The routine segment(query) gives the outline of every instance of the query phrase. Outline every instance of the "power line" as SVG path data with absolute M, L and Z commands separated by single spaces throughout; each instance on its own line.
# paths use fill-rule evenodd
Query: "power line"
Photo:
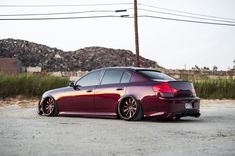
M 13 21 L 32 20 L 57 20 L 74 19 L 84 19 L 101 18 L 134 18 L 133 16 L 125 15 L 118 16 L 116 15 L 107 15 L 103 16 L 86 16 L 64 17 L 57 17 L 39 18 L 0 18 L 0 21 Z M 175 18 L 171 18 L 159 16 L 145 15 L 140 15 L 137 17 L 148 18 L 162 19 L 166 20 L 179 21 L 183 22 L 196 23 L 203 24 L 218 25 L 231 26 L 235 26 L 235 24 L 226 23 L 208 22 L 203 21 L 189 20 Z
M 194 23 L 204 24 L 217 25 L 231 26 L 235 26 L 235 24 L 225 23 L 210 22 L 201 21 L 191 20 L 179 19 L 175 18 L 171 18 L 158 16 L 144 15 L 139 15 L 141 16 L 137 16 L 140 17 L 154 18 L 157 19 L 155 18 L 160 19 L 168 20 L 177 21 L 185 22 Z M 133 18 L 132 16 L 131 18 Z
M 86 10 L 88 11 L 71 12 L 61 12 L 47 13 L 43 13 L 27 14 L 0 14 L 0 16 L 34 16 L 51 15 L 64 15 L 73 14 L 90 13 L 96 13 L 103 12 L 101 13 L 105 12 L 109 13 L 114 12 L 123 12 L 124 10 L 119 10 L 121 11 L 117 10 Z M 150 12 L 164 14 L 177 16 L 190 18 L 206 20 L 221 22 L 231 23 L 235 23 L 235 21 L 218 20 L 214 19 L 198 17 L 193 16 L 183 15 L 172 13 L 167 12 L 157 11 L 146 9 L 138 8 L 138 10 L 140 10 Z M 129 9 L 125 9 L 125 12 L 127 10 L 134 9 L 132 8 L 127 8 Z
M 120 16 L 114 15 L 107 15 L 103 16 L 87 16 L 65 17 L 57 17 L 39 18 L 0 18 L 0 21 L 17 21 L 28 20 L 57 20 L 74 19 L 84 19 L 101 18 L 134 18 L 134 16 L 124 15 Z M 216 25 L 233 26 L 235 26 L 235 24 L 225 23 L 207 22 L 203 21 L 189 20 L 175 18 L 171 18 L 159 16 L 144 15 L 140 15 L 137 17 L 147 18 L 151 18 L 160 19 L 176 21 L 186 22 L 193 23 L 205 24 Z
M 57 20 L 74 19 L 84 19 L 101 18 L 134 18 L 134 16 L 124 15 L 119 16 L 115 15 L 105 15 L 101 16 L 78 16 L 70 17 L 72 16 L 64 17 L 52 17 L 34 18 L 0 18 L 0 21 L 19 21 L 28 20 L 26 21 L 33 20 Z M 186 22 L 193 23 L 205 24 L 216 25 L 233 26 L 235 26 L 235 24 L 227 23 L 210 22 L 195 20 L 190 20 L 175 18 L 164 17 L 160 16 L 144 15 L 140 15 L 137 17 L 147 18 L 151 18 L 160 19 L 176 21 Z
M 190 18 L 198 19 L 203 20 L 207 20 L 221 22 L 231 23 L 235 23 L 235 21 L 233 21 L 221 20 L 208 18 L 198 17 L 186 15 L 184 15 L 173 13 L 158 11 L 157 11 L 146 9 L 139 8 L 139 10 L 150 12 L 164 14 L 176 16 Z
M 151 5 L 149 5 L 142 3 L 138 3 L 138 5 L 140 5 L 152 8 L 160 9 L 169 11 L 174 12 L 182 13 L 191 15 L 202 16 L 212 18 L 222 19 L 229 20 L 235 20 L 234 18 L 230 18 L 222 17 L 215 16 L 203 14 L 194 13 L 183 11 L 171 9 L 164 8 Z
M 56 17 L 40 18 L 0 18 L 0 22 L 1 20 L 4 21 L 15 21 L 30 20 L 58 20 L 73 19 L 84 19 L 99 18 L 119 18 L 128 17 L 123 15 L 122 16 L 110 15 L 106 15 L 104 16 L 87 16 L 71 17 Z
M 235 19 L 231 18 L 227 18 L 215 16 L 207 15 L 203 14 L 191 13 L 189 12 L 176 10 L 159 7 L 142 3 L 138 3 L 138 5 L 141 5 L 147 7 L 159 9 L 175 12 L 187 14 L 207 17 L 207 18 L 196 17 L 194 16 L 181 15 L 173 13 L 156 11 L 147 9 L 138 9 L 141 10 L 146 11 L 159 13 L 172 15 L 177 16 L 192 18 L 198 19 L 215 21 L 222 22 L 235 23 L 235 21 Z M 84 4 L 58 5 L 50 4 L 52 5 L 0 5 L 0 7 L 73 7 L 92 6 L 102 6 L 121 5 L 131 5 L 134 3 L 98 3 L 96 4 Z M 47 15 L 51 15 L 70 14 L 84 13 L 95 12 L 106 12 L 105 10 L 96 10 L 98 11 L 93 11 L 75 12 L 56 13 L 50 13 L 32 14 L 12 14 L 0 15 L 1 16 L 22 16 Z M 216 20 L 218 19 L 227 19 L 225 20 Z M 217 18 L 215 19 L 208 19 L 210 18 Z M 226 21 L 228 20 L 234 20 L 234 21 Z M 132 7 L 131 9 L 133 9 Z M 108 12 L 110 11 L 106 11 Z
M 116 10 L 90 10 L 86 11 L 72 12 L 61 12 L 47 13 L 43 13 L 27 14 L 0 14 L 0 16 L 34 16 L 49 15 L 62 15 L 73 14 L 88 13 L 94 13 L 103 12 L 101 13 L 106 12 L 110 12 L 108 13 L 112 12 L 116 12 Z
M 55 4 L 47 5 L 0 5 L 0 7 L 75 7 L 90 6 L 106 6 L 121 5 L 131 5 L 134 3 L 98 3 L 100 4 L 96 3 L 98 4 L 74 4 L 68 5 L 62 4 L 64 5 L 60 4 L 62 5 L 53 5 Z

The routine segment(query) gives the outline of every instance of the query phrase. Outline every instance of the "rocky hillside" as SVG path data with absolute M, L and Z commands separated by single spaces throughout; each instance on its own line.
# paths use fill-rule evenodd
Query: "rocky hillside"
M 35 67 L 36 66 L 40 66 L 43 71 L 66 71 L 91 70 L 103 67 L 118 66 L 133 66 L 134 64 L 135 56 L 132 52 L 128 50 L 114 49 L 99 47 L 89 47 L 81 49 L 75 51 L 71 51 L 65 52 L 61 50 L 56 48 L 52 48 L 44 45 L 38 44 L 23 40 L 8 39 L 0 40 L 0 57 L 17 57 L 22 63 L 26 67 L 31 66 Z M 154 61 L 146 59 L 141 56 L 141 66 L 146 67 L 156 67 L 158 64 Z

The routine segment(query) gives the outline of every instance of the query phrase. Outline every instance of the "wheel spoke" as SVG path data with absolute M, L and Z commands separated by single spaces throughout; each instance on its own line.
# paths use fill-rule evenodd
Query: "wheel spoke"
M 51 109 L 49 109 L 48 112 L 49 115 L 51 113 Z
M 135 101 L 131 103 L 132 106 L 136 106 L 136 102 Z
M 52 110 L 54 109 L 53 104 L 50 108 L 50 113 L 54 111 Z
M 129 98 L 129 103 L 128 103 L 130 106 L 131 102 L 131 98 Z
M 128 117 L 129 111 L 129 110 L 125 113 L 123 114 L 127 117 Z
M 135 111 L 133 110 L 131 110 L 132 114 L 135 114 Z
M 128 108 L 128 106 L 126 105 L 124 105 L 123 108 Z
M 127 112 L 128 110 L 129 109 L 124 109 L 123 112 Z

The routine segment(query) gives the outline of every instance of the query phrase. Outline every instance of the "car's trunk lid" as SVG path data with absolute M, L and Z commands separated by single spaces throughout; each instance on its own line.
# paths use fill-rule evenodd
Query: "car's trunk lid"
M 169 81 L 165 82 L 161 82 L 154 86 L 153 85 L 153 90 L 158 93 L 163 97 L 191 97 L 196 96 L 195 90 L 192 83 L 187 81 Z
M 190 97 L 195 96 L 195 91 L 192 83 L 187 81 L 169 81 L 168 83 L 171 88 L 173 88 L 174 97 Z

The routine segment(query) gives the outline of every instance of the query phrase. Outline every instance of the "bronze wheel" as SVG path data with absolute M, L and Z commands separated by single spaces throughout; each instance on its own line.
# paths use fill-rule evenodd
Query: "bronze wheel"
M 43 115 L 48 116 L 54 116 L 58 114 L 57 107 L 55 100 L 51 97 L 47 97 L 49 98 L 46 98 L 42 105 L 42 107 Z
M 118 111 L 120 117 L 125 120 L 140 120 L 142 118 L 142 110 L 140 106 L 137 101 L 137 99 L 136 101 L 133 97 L 130 97 L 126 98 L 119 104 Z M 140 115 L 141 117 L 139 117 Z

